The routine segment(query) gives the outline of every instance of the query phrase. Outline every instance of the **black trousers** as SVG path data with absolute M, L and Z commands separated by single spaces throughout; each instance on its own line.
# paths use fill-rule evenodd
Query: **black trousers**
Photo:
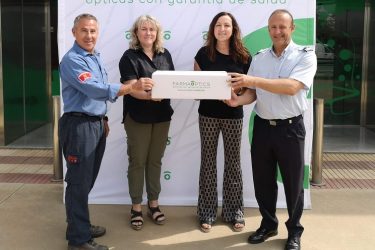
M 304 203 L 304 191 L 303 187 L 304 169 L 304 156 L 305 130 L 302 115 L 288 120 L 274 121 L 265 120 L 256 116 L 254 122 L 253 138 L 251 150 L 253 177 L 255 192 L 256 197 L 262 217 L 261 227 L 269 229 L 277 229 L 278 225 L 278 220 L 276 216 L 276 206 L 278 190 L 277 179 L 277 166 L 279 166 L 283 182 L 286 199 L 289 218 L 285 223 L 288 230 L 289 236 L 301 236 L 304 229 L 300 223 L 300 219 L 302 215 Z
M 79 116 L 64 114 L 59 121 L 59 140 L 67 166 L 67 171 L 65 176 L 65 180 L 67 184 L 65 192 L 65 202 L 67 221 L 67 226 L 66 237 L 70 245 L 81 245 L 91 239 L 90 228 L 90 223 L 88 203 L 88 196 L 94 184 L 99 172 L 101 162 L 104 154 L 106 142 L 106 137 L 104 131 L 103 121 L 97 117 Z

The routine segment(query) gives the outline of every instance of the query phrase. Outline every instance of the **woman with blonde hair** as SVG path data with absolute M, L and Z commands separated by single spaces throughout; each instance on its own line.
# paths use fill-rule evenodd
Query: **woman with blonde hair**
M 165 222 L 165 217 L 159 208 L 158 200 L 161 189 L 160 181 L 161 171 L 161 164 L 168 138 L 168 134 L 171 118 L 173 111 L 169 99 L 156 100 L 151 98 L 151 89 L 148 91 L 134 91 L 129 95 L 124 97 L 123 106 L 123 120 L 124 126 L 127 136 L 127 150 L 129 162 L 128 171 L 128 177 L 129 193 L 132 201 L 131 216 L 130 222 L 133 229 L 140 230 L 144 224 L 141 205 L 143 195 L 144 181 L 146 185 L 148 212 L 149 215 L 155 223 L 160 225 Z M 174 70 L 172 58 L 168 50 L 163 47 L 163 34 L 162 29 L 158 21 L 154 18 L 148 15 L 143 15 L 136 20 L 131 30 L 131 38 L 129 49 L 125 51 L 119 63 L 122 84 L 129 84 L 139 81 L 147 83 L 153 81 L 151 78 L 153 72 L 157 70 Z

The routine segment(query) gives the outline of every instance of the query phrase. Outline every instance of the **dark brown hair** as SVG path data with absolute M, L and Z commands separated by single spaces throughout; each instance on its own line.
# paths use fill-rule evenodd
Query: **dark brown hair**
M 214 31 L 215 26 L 219 18 L 223 16 L 228 16 L 231 18 L 233 27 L 232 34 L 230 38 L 229 47 L 229 53 L 231 58 L 236 62 L 247 63 L 250 56 L 248 51 L 242 42 L 241 37 L 241 32 L 238 24 L 236 20 L 232 14 L 227 12 L 220 12 L 213 18 L 210 24 L 208 33 L 207 34 L 207 39 L 205 44 L 208 50 L 208 56 L 211 61 L 215 61 L 216 49 L 217 39 L 215 38 Z

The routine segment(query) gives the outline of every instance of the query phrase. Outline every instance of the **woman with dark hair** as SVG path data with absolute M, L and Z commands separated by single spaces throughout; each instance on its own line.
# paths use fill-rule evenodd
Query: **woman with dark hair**
M 242 106 L 236 107 L 230 107 L 220 100 L 200 100 L 199 111 L 199 124 L 201 143 L 201 160 L 199 184 L 199 193 L 197 213 L 200 221 L 200 227 L 203 232 L 209 232 L 217 217 L 218 198 L 217 185 L 217 148 L 220 131 L 222 133 L 224 148 L 224 156 L 225 160 L 224 167 L 222 214 L 223 221 L 231 223 L 232 229 L 237 232 L 242 231 L 244 227 L 243 188 L 240 153 L 243 118 L 243 110 Z M 242 43 L 239 25 L 233 15 L 227 12 L 221 12 L 213 18 L 210 24 L 206 43 L 197 53 L 195 57 L 194 70 L 213 71 L 221 71 L 234 72 L 246 74 L 250 65 L 251 57 L 248 51 Z M 241 95 L 242 89 L 233 90 L 237 95 Z
M 133 229 L 140 230 L 144 224 L 141 205 L 143 197 L 144 182 L 146 185 L 148 205 L 148 214 L 156 224 L 162 225 L 166 218 L 159 208 L 158 200 L 161 189 L 160 181 L 162 160 L 168 139 L 168 133 L 173 112 L 169 99 L 157 100 L 151 98 L 150 91 L 134 91 L 124 98 L 123 115 L 123 120 L 125 129 L 127 136 L 127 150 L 129 162 L 128 171 L 128 177 L 129 193 L 132 201 L 131 216 L 131 225 Z M 172 58 L 168 50 L 163 47 L 163 34 L 162 29 L 158 21 L 154 18 L 148 15 L 138 17 L 131 30 L 131 39 L 129 49 L 125 51 L 119 63 L 122 84 L 130 84 L 136 82 L 154 83 L 151 77 L 153 72 L 157 70 L 174 70 Z

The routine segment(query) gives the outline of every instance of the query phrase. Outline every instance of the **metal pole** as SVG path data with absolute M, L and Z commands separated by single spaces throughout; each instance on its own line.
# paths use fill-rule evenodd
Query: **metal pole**
M 61 181 L 63 177 L 62 162 L 62 158 L 61 151 L 58 138 L 58 123 L 60 116 L 60 96 L 53 96 L 53 135 L 54 153 L 53 151 L 54 159 L 54 172 L 53 181 Z
M 320 98 L 314 98 L 313 102 L 314 114 L 314 121 L 313 142 L 313 146 L 312 169 L 312 177 L 311 184 L 315 186 L 326 185 L 322 183 L 322 165 L 323 143 L 323 135 L 324 113 L 324 100 Z

